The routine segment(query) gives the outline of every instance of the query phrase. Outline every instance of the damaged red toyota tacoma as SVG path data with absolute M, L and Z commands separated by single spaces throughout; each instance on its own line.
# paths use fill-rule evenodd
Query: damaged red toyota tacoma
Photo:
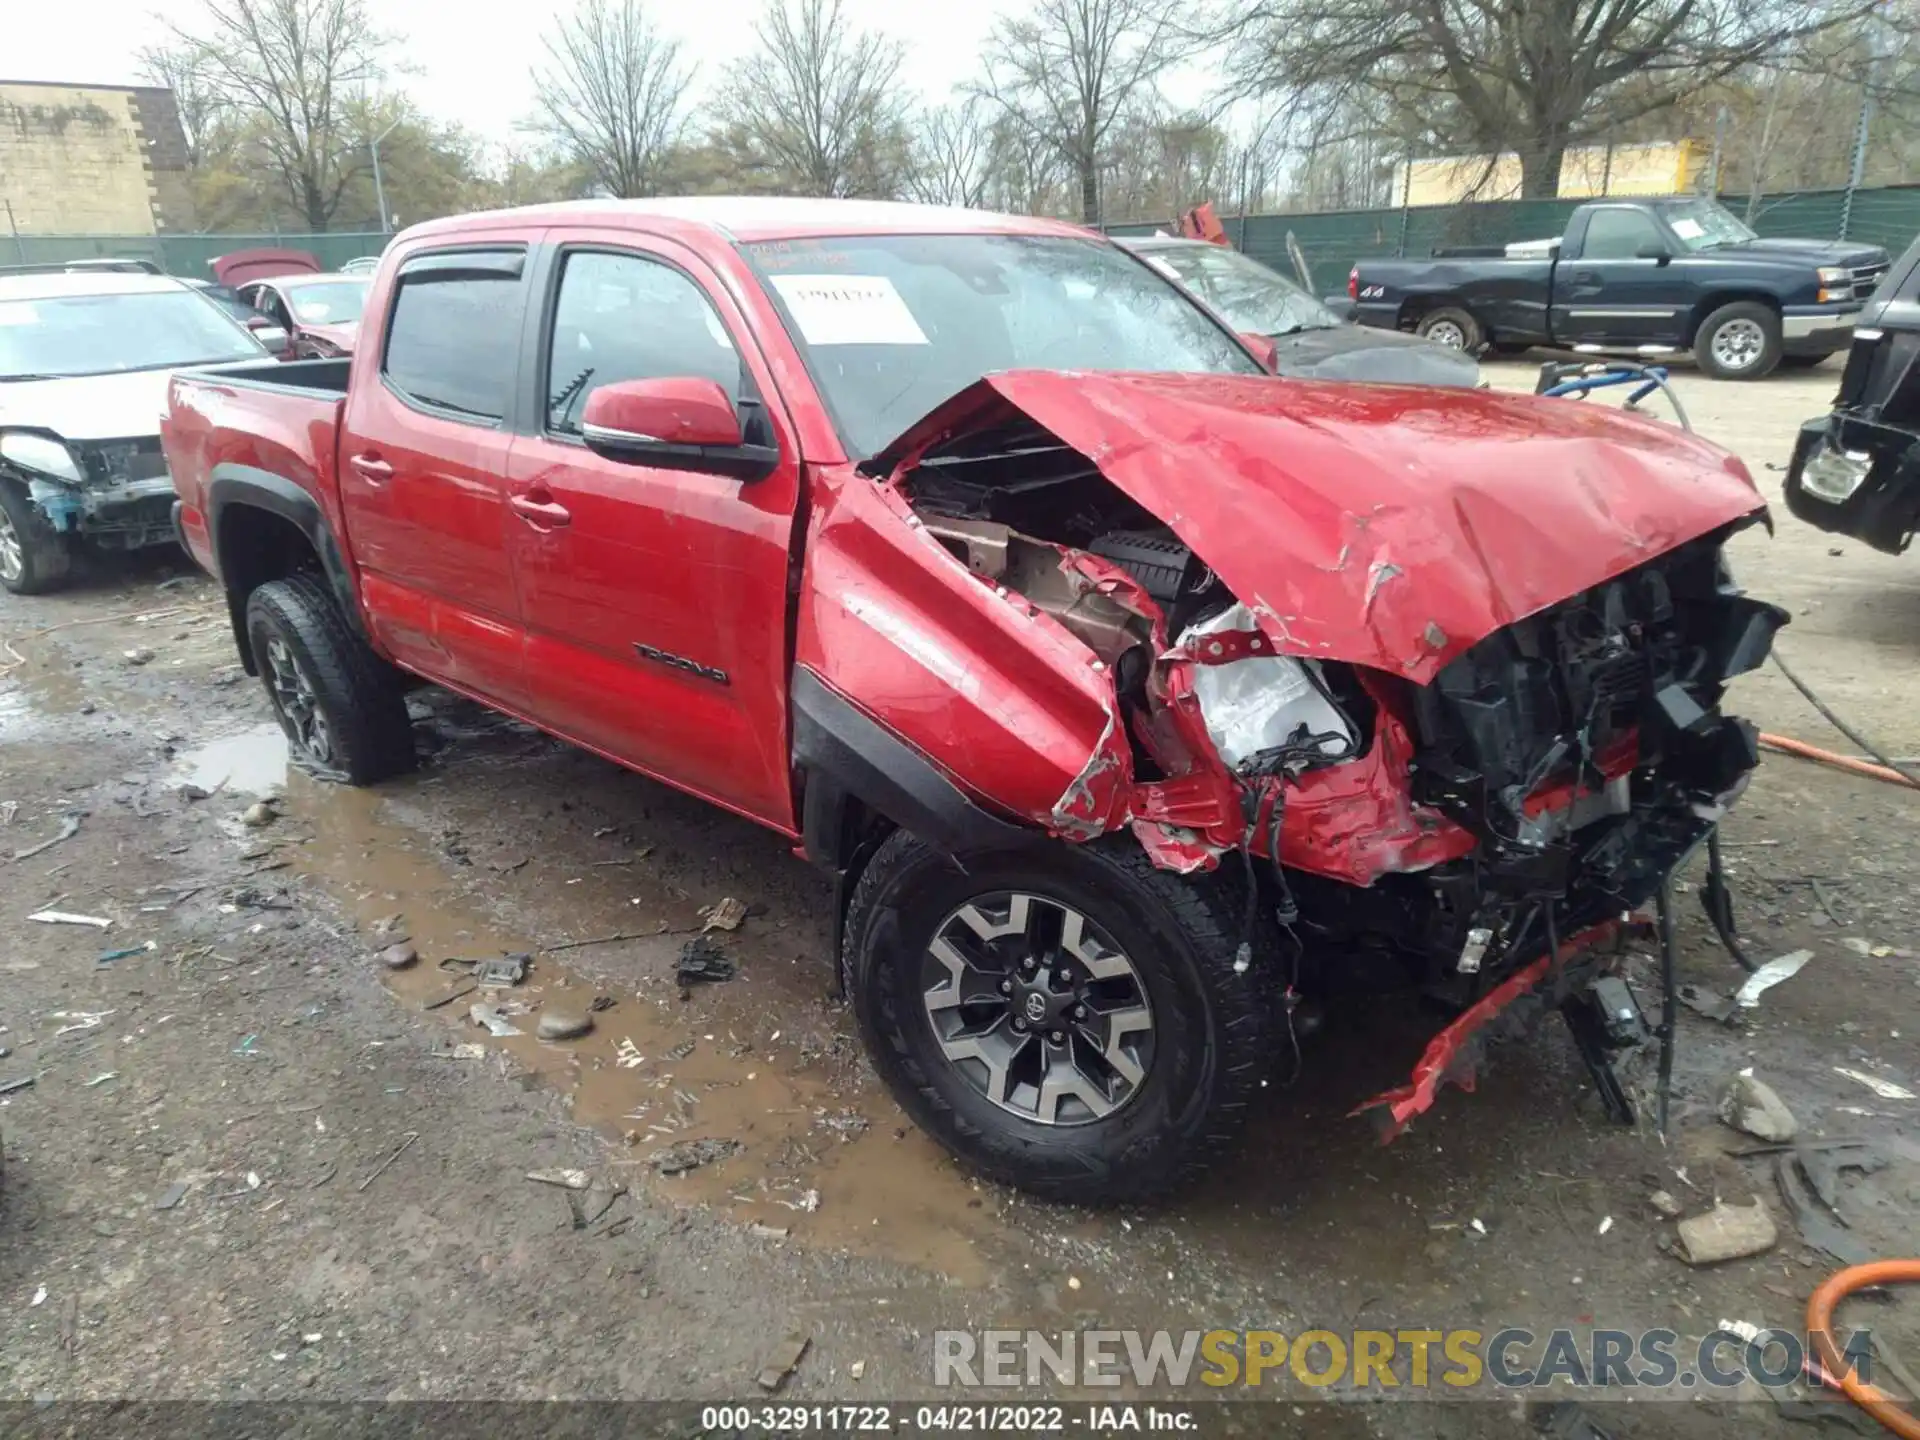
M 1756 762 L 1754 730 L 1719 710 L 1727 680 L 1759 664 L 1785 614 L 1736 590 L 1721 552 L 1765 508 L 1740 462 L 1692 436 L 1604 408 L 1501 394 L 1282 380 L 1196 298 L 1106 239 L 1050 221 L 850 201 L 722 200 L 576 203 L 440 220 L 405 231 L 382 257 L 352 360 L 241 366 L 174 379 L 165 435 L 184 543 L 225 586 L 240 653 L 308 769 L 363 785 L 414 763 L 404 689 L 432 680 L 778 831 L 835 879 L 839 968 L 875 1066 L 906 1110 L 967 1163 L 1043 1195 L 1098 1203 L 1173 1187 L 1228 1147 L 1258 1090 L 1295 1060 L 1302 1005 L 1354 985 L 1418 989 L 1459 1017 L 1382 1110 L 1393 1129 L 1427 1106 L 1477 1032 L 1521 996 L 1565 1010 L 1599 1076 L 1622 1019 L 1595 936 L 1653 895 L 1743 788 Z

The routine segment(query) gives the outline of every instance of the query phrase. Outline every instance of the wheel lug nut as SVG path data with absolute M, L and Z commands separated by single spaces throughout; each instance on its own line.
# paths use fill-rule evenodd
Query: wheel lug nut
M 1055 973 L 1054 977 L 1054 983 L 1059 986 L 1064 987 L 1070 983 L 1071 977 L 1069 973 L 1063 970 Z
M 1027 1030 L 1027 1024 L 1023 1019 L 1015 1018 L 1012 1023 L 1012 1028 L 1017 1031 L 1023 1032 Z
M 1083 1004 L 1075 1006 L 1072 1013 L 1076 1019 L 1083 1019 L 1088 1015 L 1087 1007 Z
M 1063 1031 L 1055 1030 L 1050 1033 L 1050 1039 L 1052 1043 L 1059 1044 L 1063 1042 L 1065 1038 Z
M 1002 994 L 1010 994 L 1013 988 L 1011 980 L 1004 979 L 1000 982 L 999 989 Z

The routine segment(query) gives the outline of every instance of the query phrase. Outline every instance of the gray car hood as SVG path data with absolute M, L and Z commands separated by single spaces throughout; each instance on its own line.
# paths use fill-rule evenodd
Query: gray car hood
M 1340 325 L 1271 337 L 1276 347 L 1276 368 L 1279 375 L 1300 378 L 1470 388 L 1480 383 L 1479 362 L 1464 353 L 1401 332 L 1349 325 Z
M 158 435 L 173 369 L 157 369 L 22 382 L 0 382 L 0 428 L 23 428 L 50 432 L 65 440 L 82 441 L 143 438 Z

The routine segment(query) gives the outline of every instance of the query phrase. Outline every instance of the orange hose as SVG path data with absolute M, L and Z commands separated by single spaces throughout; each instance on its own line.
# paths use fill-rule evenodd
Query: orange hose
M 1920 783 L 1898 771 L 1819 748 L 1802 741 L 1762 731 L 1758 739 L 1764 748 L 1825 764 L 1862 776 L 1910 788 L 1920 789 Z
M 1878 1261 L 1846 1268 L 1829 1277 L 1813 1293 L 1807 1304 L 1806 1321 L 1810 1345 L 1828 1379 L 1891 1433 L 1905 1440 L 1920 1440 L 1920 1419 L 1878 1388 L 1858 1378 L 1851 1366 L 1846 1364 L 1831 1333 L 1834 1310 L 1842 1299 L 1861 1288 L 1890 1283 L 1920 1283 L 1920 1258 Z

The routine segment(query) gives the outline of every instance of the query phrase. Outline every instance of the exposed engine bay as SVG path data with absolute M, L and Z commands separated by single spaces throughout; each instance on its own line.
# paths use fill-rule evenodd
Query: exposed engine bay
M 1645 903 L 1739 794 L 1758 758 L 1753 727 L 1718 711 L 1726 681 L 1761 664 L 1786 612 L 1740 594 L 1724 566 L 1722 544 L 1750 515 L 1483 637 L 1424 684 L 1369 667 L 1290 654 L 1169 526 L 1110 483 L 1091 459 L 1023 417 L 931 447 L 899 478 L 924 529 L 979 579 L 1056 620 L 1110 670 L 1132 767 L 1131 825 L 1159 864 L 1186 870 L 1258 857 L 1259 894 L 1295 938 L 1300 986 L 1334 988 L 1389 961 L 1405 980 L 1461 1008 L 1567 938 Z

